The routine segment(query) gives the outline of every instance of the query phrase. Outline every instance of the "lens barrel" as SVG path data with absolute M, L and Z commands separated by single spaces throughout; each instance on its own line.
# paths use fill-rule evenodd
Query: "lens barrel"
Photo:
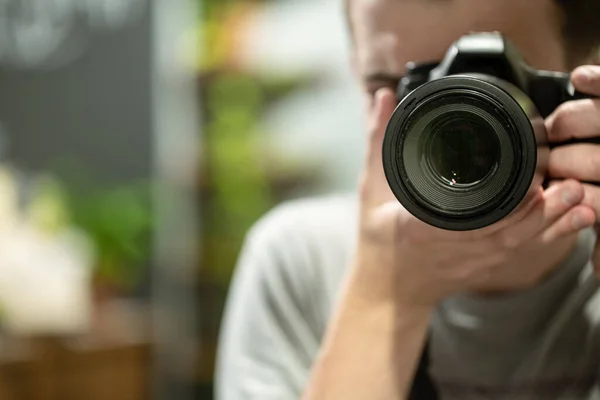
M 509 214 L 540 186 L 546 171 L 548 151 L 545 128 L 531 100 L 521 91 L 509 83 L 487 75 L 474 76 L 454 75 L 431 81 L 415 89 L 399 103 L 388 124 L 383 145 L 383 163 L 385 174 L 391 189 L 397 198 L 409 212 L 430 225 L 449 230 L 467 230 L 478 229 L 497 222 Z

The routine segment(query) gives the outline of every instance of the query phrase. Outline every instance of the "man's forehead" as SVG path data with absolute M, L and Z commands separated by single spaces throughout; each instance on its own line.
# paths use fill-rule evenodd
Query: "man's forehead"
M 351 0 L 351 6 L 349 10 L 354 39 L 356 68 L 362 76 L 382 72 L 395 75 L 402 75 L 408 62 L 422 62 L 438 60 L 442 58 L 450 45 L 461 36 L 471 31 L 483 31 L 498 30 L 504 32 L 519 45 L 533 53 L 543 51 L 537 48 L 540 42 L 527 33 L 529 28 L 548 18 L 543 6 L 550 4 L 549 0 L 533 0 L 526 2 L 517 0 Z
M 444 5 L 452 1 L 418 0 L 352 0 L 353 4 L 350 10 L 350 17 L 353 30 L 355 47 L 355 54 L 357 66 L 362 75 L 368 75 L 380 72 L 398 75 L 403 74 L 406 63 L 413 61 L 428 61 L 441 58 L 445 51 L 455 38 L 452 34 L 459 35 L 458 30 L 453 27 L 451 11 L 449 7 Z

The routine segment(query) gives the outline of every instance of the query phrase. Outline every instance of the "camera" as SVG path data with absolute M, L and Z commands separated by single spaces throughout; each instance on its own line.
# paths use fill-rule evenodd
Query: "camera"
M 514 45 L 498 31 L 466 34 L 455 42 L 441 61 L 407 64 L 407 73 L 398 84 L 397 92 L 398 104 L 387 125 L 382 150 L 383 167 L 387 181 L 394 195 L 409 212 L 424 222 L 439 228 L 457 231 L 479 229 L 497 222 L 511 213 L 535 194 L 544 183 L 548 165 L 549 145 L 543 120 L 563 102 L 588 97 L 573 90 L 568 73 L 537 70 L 526 63 Z

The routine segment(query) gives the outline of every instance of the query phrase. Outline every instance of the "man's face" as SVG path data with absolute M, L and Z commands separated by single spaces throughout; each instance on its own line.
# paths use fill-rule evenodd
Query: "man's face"
M 354 38 L 354 66 L 370 105 L 374 93 L 381 87 L 395 88 L 400 78 L 405 72 L 405 65 L 411 61 L 429 61 L 441 59 L 451 44 L 463 34 L 475 31 L 501 31 L 515 43 L 529 63 L 541 69 L 564 70 L 564 65 L 557 10 L 550 0 L 351 0 L 350 15 Z

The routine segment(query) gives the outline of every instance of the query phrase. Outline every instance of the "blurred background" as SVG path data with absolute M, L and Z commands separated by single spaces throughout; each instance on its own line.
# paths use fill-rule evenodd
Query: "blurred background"
M 340 0 L 0 0 L 0 400 L 77 399 L 211 399 L 218 330 L 228 286 L 246 230 L 269 209 L 289 199 L 353 190 L 362 157 L 363 119 L 360 96 L 348 66 L 347 41 Z

